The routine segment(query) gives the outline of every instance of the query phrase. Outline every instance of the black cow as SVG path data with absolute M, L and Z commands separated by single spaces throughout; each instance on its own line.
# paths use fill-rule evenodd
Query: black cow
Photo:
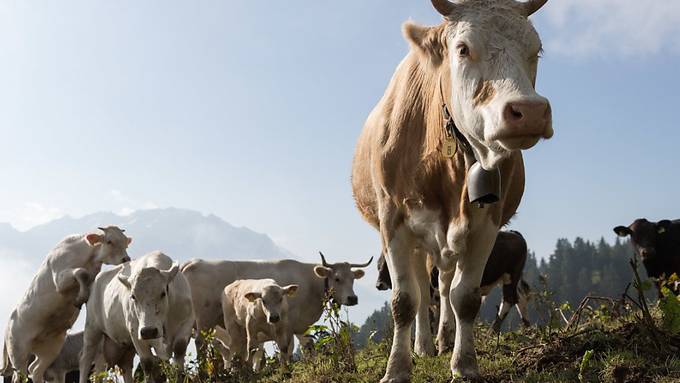
M 628 226 L 618 226 L 614 228 L 614 232 L 621 237 L 626 237 L 630 236 L 632 244 L 636 253 L 641 259 L 647 273 L 648 277 L 655 279 L 657 284 L 657 289 L 659 286 L 659 282 L 675 273 L 680 276 L 680 220 L 662 220 L 658 222 L 651 222 L 644 218 L 637 219 Z
M 516 305 L 523 324 L 528 327 L 529 323 L 527 313 L 527 296 L 529 292 L 529 285 L 522 278 L 522 273 L 525 265 L 527 254 L 527 244 L 523 236 L 518 231 L 500 231 L 498 235 L 495 244 L 488 260 L 482 277 L 481 288 L 483 297 L 489 294 L 491 290 L 499 284 L 503 284 L 503 299 L 498 314 L 492 325 L 492 331 L 499 331 L 503 321 L 512 307 Z M 382 253 L 377 263 L 379 273 L 376 288 L 380 290 L 392 289 L 389 269 Z M 436 301 L 436 294 L 438 286 L 438 270 L 434 267 L 431 271 L 431 294 L 432 302 Z

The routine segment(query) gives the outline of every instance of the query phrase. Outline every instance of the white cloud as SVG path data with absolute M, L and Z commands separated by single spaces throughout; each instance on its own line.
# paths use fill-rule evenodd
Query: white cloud
M 131 197 L 116 189 L 114 189 L 109 191 L 109 196 L 114 202 L 115 207 L 117 214 L 124 216 L 128 216 L 137 210 L 154 209 L 159 207 L 157 204 L 151 201 L 141 201 L 135 198 Z
M 680 0 L 553 0 L 547 4 L 543 11 L 548 22 L 553 29 L 553 35 L 545 41 L 547 51 L 574 56 L 586 56 L 593 55 L 604 56 L 612 54 L 626 56 L 661 53 L 668 51 L 680 52 Z
M 65 212 L 59 208 L 52 207 L 48 207 L 36 202 L 28 202 L 16 211 L 14 215 L 17 218 L 12 221 L 13 226 L 20 230 L 26 230 L 37 225 L 43 224 L 66 215 Z

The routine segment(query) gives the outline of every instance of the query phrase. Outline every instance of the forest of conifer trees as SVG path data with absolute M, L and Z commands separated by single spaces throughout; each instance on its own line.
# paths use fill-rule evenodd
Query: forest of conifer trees
M 572 242 L 563 238 L 558 240 L 552 254 L 539 260 L 533 252 L 529 252 L 524 271 L 524 279 L 531 286 L 533 298 L 530 302 L 530 320 L 534 323 L 544 324 L 548 319 L 544 306 L 545 300 L 551 300 L 556 307 L 568 302 L 573 307 L 577 306 L 583 298 L 589 295 L 620 297 L 634 276 L 629 261 L 633 255 L 633 250 L 628 241 L 621 241 L 617 238 L 614 244 L 610 244 L 602 238 L 596 243 L 578 237 Z M 383 307 L 373 313 L 359 329 L 354 338 L 360 348 L 364 344 L 369 336 L 376 341 L 382 339 L 388 334 L 391 323 L 389 303 L 385 303 Z M 491 322 L 495 317 L 501 298 L 501 288 L 496 288 L 486 299 L 480 311 L 480 319 Z M 503 325 L 506 330 L 519 325 L 519 318 L 513 309 Z M 640 275 L 645 279 L 646 275 L 643 267 L 639 266 Z M 654 294 L 650 291 L 648 296 L 653 298 Z

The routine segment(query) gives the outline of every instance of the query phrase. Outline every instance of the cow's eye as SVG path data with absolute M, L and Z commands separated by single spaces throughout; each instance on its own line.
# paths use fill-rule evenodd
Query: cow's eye
M 335 278 L 335 281 L 339 283 L 340 281 L 340 279 L 339 278 Z
M 459 43 L 456 48 L 458 53 L 459 57 L 468 57 L 470 53 L 470 50 L 468 46 L 464 43 Z
M 166 293 L 164 292 L 161 293 L 161 298 L 164 298 L 166 295 Z
M 131 296 L 131 299 L 134 301 L 136 301 L 136 298 L 134 294 Z
M 107 243 L 108 245 L 112 245 L 114 243 L 110 240 L 108 240 Z

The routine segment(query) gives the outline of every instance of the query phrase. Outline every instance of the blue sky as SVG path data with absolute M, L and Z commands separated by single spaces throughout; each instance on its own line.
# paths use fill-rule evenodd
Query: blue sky
M 427 0 L 380 0 L 256 2 L 250 1 L 127 1 L 5 1 L 0 4 L 0 207 L 0 219 L 23 229 L 65 214 L 77 216 L 100 210 L 123 212 L 142 208 L 176 206 L 217 214 L 232 223 L 264 232 L 301 257 L 314 260 L 320 248 L 331 259 L 363 260 L 378 253 L 377 233 L 360 219 L 352 201 L 349 178 L 354 145 L 367 114 L 381 96 L 397 64 L 408 50 L 399 30 L 405 19 L 432 24 L 440 20 Z M 680 130 L 677 122 L 680 56 L 680 2 L 674 0 L 553 0 L 533 19 L 543 38 L 546 52 L 539 68 L 538 90 L 553 102 L 555 137 L 526 153 L 527 191 L 512 228 L 522 231 L 539 256 L 548 256 L 558 237 L 613 238 L 612 227 L 645 215 L 651 219 L 680 217 L 678 200 L 680 157 L 677 152 Z

